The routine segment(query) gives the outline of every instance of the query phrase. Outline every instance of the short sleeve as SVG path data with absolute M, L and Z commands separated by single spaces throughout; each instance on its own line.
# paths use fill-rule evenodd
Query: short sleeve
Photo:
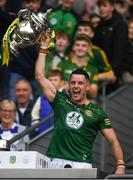
M 93 84 L 98 84 L 98 74 L 93 74 L 93 75 L 90 80 L 90 83 Z
M 54 110 L 55 108 L 55 107 L 58 103 L 59 105 L 61 101 L 65 98 L 66 98 L 67 95 L 63 92 L 57 91 L 56 94 L 54 101 L 51 103 L 50 104 Z
M 112 128 L 112 124 L 106 113 L 102 110 L 101 111 L 99 117 L 99 128 L 101 129 L 108 128 Z

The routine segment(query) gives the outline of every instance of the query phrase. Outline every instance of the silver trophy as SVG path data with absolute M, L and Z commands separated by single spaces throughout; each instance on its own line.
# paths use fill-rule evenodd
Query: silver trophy
M 18 54 L 18 48 L 24 48 L 28 46 L 34 45 L 37 41 L 39 38 L 41 33 L 45 32 L 49 36 L 51 35 L 51 31 L 48 25 L 47 17 L 49 13 L 50 14 L 52 10 L 50 9 L 45 13 L 36 13 L 26 9 L 23 9 L 18 12 L 19 23 L 16 26 L 11 34 L 11 38 L 10 51 L 12 54 Z

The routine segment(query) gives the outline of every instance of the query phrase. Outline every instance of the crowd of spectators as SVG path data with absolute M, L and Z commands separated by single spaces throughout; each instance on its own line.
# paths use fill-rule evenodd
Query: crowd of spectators
M 92 100 L 92 102 L 97 102 L 97 98 L 100 93 L 101 82 L 108 81 L 107 90 L 108 93 L 112 92 L 125 83 L 133 83 L 133 0 L 44 0 L 0 0 L 0 45 L 2 45 L 2 40 L 5 33 L 10 24 L 17 16 L 18 11 L 23 8 L 26 8 L 35 12 L 46 12 L 47 9 L 52 8 L 52 12 L 48 17 L 49 26 L 55 31 L 55 47 L 50 50 L 46 58 L 46 75 L 53 83 L 57 89 L 62 90 L 68 93 L 68 87 L 67 85 L 69 77 L 72 71 L 79 67 L 84 69 L 89 73 L 91 87 L 88 95 Z M 35 65 L 38 55 L 38 46 L 36 43 L 35 45 L 20 49 L 18 56 L 11 56 L 10 63 L 8 66 L 2 65 L 2 58 L 1 56 L 0 75 L 0 100 L 2 101 L 0 106 L 1 134 L 5 128 L 5 130 L 14 128 L 17 124 L 21 126 L 29 127 L 40 120 L 49 115 L 52 111 L 51 105 L 47 102 L 46 98 L 42 94 L 38 85 L 35 79 Z M 37 131 L 29 136 L 31 137 L 42 132 L 48 128 L 54 125 L 54 118 L 50 122 L 36 130 Z M 4 112 L 8 119 L 12 113 L 12 121 L 9 126 L 5 126 L 2 131 Z M 6 102 L 2 100 L 7 99 Z M 13 100 L 15 104 L 12 103 Z M 3 109 L 3 104 L 5 105 Z

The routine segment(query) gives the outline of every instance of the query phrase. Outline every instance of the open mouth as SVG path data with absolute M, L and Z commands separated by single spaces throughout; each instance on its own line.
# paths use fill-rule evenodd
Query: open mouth
M 81 91 L 80 89 L 73 89 L 72 94 L 73 92 L 73 96 L 77 97 L 77 95 L 78 97 Z

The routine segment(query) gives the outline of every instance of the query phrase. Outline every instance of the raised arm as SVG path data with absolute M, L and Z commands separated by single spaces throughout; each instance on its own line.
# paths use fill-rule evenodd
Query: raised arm
M 125 172 L 125 165 L 123 159 L 123 152 L 118 139 L 114 130 L 111 128 L 107 129 L 106 127 L 106 129 L 102 129 L 102 133 L 110 144 L 111 144 L 114 156 L 116 160 L 116 169 L 115 174 L 124 174 Z
M 49 100 L 47 101 L 53 102 L 54 99 L 56 94 L 56 90 L 52 83 L 45 77 L 45 69 L 46 57 L 48 50 L 48 46 L 50 42 L 50 38 L 47 36 L 43 34 L 41 37 L 41 41 L 40 42 L 41 44 L 38 57 L 37 60 L 35 68 L 35 78 L 38 82 L 40 86 L 42 91 L 47 99 Z

